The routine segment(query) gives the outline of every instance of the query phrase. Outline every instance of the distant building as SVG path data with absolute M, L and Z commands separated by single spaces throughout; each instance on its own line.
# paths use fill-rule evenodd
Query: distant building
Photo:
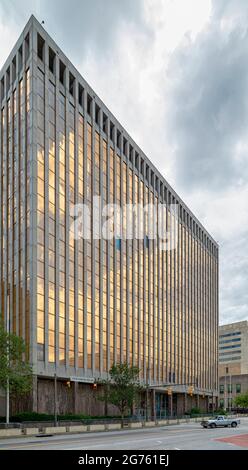
M 229 409 L 234 406 L 234 398 L 239 394 L 248 391 L 248 321 L 242 321 L 220 326 L 219 329 L 219 402 L 220 406 Z

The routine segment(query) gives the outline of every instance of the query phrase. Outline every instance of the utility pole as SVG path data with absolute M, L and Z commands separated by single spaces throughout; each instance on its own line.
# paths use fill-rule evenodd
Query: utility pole
M 230 371 L 229 380 L 230 378 L 229 383 L 230 390 L 229 405 L 229 413 L 231 413 L 232 401 L 232 378 L 231 373 Z
M 172 419 L 173 415 L 173 391 L 171 391 L 170 400 L 170 416 Z
M 224 390 L 224 408 L 226 411 L 227 407 L 227 379 L 228 367 L 226 367 L 225 370 L 225 375 Z
M 149 399 L 149 379 L 150 367 L 147 367 L 146 370 L 146 421 L 150 420 L 149 419 L 148 415 Z
M 58 422 L 57 409 L 57 376 L 55 372 L 54 377 L 54 421 L 55 427 L 58 426 Z

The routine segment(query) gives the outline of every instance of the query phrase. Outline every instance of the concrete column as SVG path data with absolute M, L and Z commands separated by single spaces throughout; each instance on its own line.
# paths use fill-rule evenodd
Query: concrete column
M 32 383 L 33 381 L 32 388 L 32 411 L 34 412 L 38 412 L 38 391 L 37 386 L 38 388 L 38 383 L 37 376 L 33 376 Z
M 79 243 L 75 242 L 74 249 L 74 277 L 75 275 L 74 284 L 74 333 L 75 337 L 74 350 L 74 359 L 75 375 L 77 376 L 80 372 L 78 369 L 78 293 L 79 289 L 78 274 L 78 261 L 79 247 Z M 74 133 L 75 137 L 74 154 L 75 168 L 74 166 L 75 176 L 74 201 L 76 205 L 78 202 L 78 153 L 78 125 L 79 119 L 78 96 L 78 83 L 75 78 L 74 87 L 74 102 L 75 106 L 74 111 Z M 78 394 L 78 384 L 75 383 L 75 389 L 76 397 Z M 75 404 L 76 407 L 76 401 Z
M 145 402 L 145 406 L 146 420 L 148 420 L 148 416 L 149 404 L 149 395 L 148 386 L 146 389 Z
M 213 395 L 215 394 L 212 394 L 212 412 L 213 414 L 216 408 L 216 398 L 218 398 Z
M 92 360 L 91 367 L 93 376 L 95 376 L 95 334 L 92 332 L 95 332 L 95 240 L 92 234 L 91 239 L 91 299 L 91 341 L 92 345 L 91 354 Z M 93 204 L 93 197 L 95 193 L 95 98 L 93 95 L 93 100 L 91 105 L 92 109 L 92 127 L 91 150 L 91 161 L 92 165 L 91 172 L 91 182 L 92 186 L 91 191 L 91 204 Z M 93 234 L 93 217 L 91 220 L 91 233 Z
M 130 259 L 131 247 L 130 240 L 127 240 L 126 245 L 126 283 L 127 287 L 126 296 L 126 325 L 127 323 L 126 334 L 127 362 L 131 361 L 130 360 L 130 327 L 129 329 L 130 321 L 130 292 L 129 288 L 130 276 Z M 130 151 L 129 142 L 127 142 L 127 157 L 128 155 L 127 162 L 127 188 L 126 186 L 127 201 L 130 202 L 129 186 L 129 153 Z M 144 371 L 145 369 L 145 359 L 144 361 Z M 128 227 L 129 220 L 127 220 L 127 225 Z M 145 373 L 143 370 L 144 377 L 145 379 Z
M 85 268 L 87 265 L 87 240 L 85 239 L 83 240 L 84 274 L 83 293 L 84 311 L 83 315 L 84 315 L 83 335 L 84 349 L 84 370 L 87 371 L 87 269 Z M 84 182 L 84 197 L 86 200 L 87 192 L 87 179 L 88 181 L 87 174 L 87 110 L 87 92 L 85 89 L 83 97 L 84 101 L 83 105 L 84 111 L 84 139 L 83 137 L 84 147 L 83 151 L 84 153 L 84 162 L 83 166 Z
M 104 413 L 106 417 L 108 414 L 108 403 L 106 400 L 104 403 Z
M 154 421 L 156 418 L 156 393 L 154 388 L 152 391 L 152 417 Z
M 103 268 L 104 264 L 103 251 L 103 239 L 101 235 L 99 242 L 99 260 L 100 264 L 99 273 L 99 296 L 100 300 L 99 305 L 99 339 L 100 347 L 99 351 L 100 357 L 100 365 L 99 363 L 100 371 L 100 375 L 102 375 L 104 367 L 103 356 L 103 297 Z M 99 133 L 100 135 L 99 164 L 101 170 L 103 163 L 103 136 L 102 131 L 103 113 L 101 109 L 99 112 Z M 100 190 L 101 206 L 103 207 L 104 203 L 103 200 L 103 176 L 100 170 Z M 108 128 L 109 126 L 109 119 L 108 121 Z
M 78 414 L 80 412 L 79 409 L 79 402 L 78 398 L 79 392 L 79 384 L 76 382 L 74 382 L 73 385 L 73 402 L 74 414 Z
M 37 108 L 36 81 L 37 71 L 35 57 L 31 51 L 38 50 L 36 49 L 37 41 L 37 35 L 32 25 L 29 35 L 30 47 L 30 54 L 29 58 L 30 64 L 30 102 L 31 124 L 32 128 L 30 146 L 30 182 L 29 195 L 28 195 L 30 203 L 30 226 L 29 243 L 31 244 L 32 248 L 29 253 L 30 259 L 30 271 L 31 275 L 30 284 L 30 350 L 30 360 L 35 371 L 37 368 L 37 349 L 36 345 L 37 337 L 37 316 L 32 312 L 36 312 L 37 292 L 36 264 L 37 262 L 37 233 L 36 229 L 37 223 L 37 183 L 36 179 L 37 173 L 37 143 L 36 139 L 37 119 Z M 17 298 L 19 295 L 19 286 L 16 290 L 16 317 L 19 318 L 19 299 L 17 302 Z M 16 255 L 15 266 L 16 266 L 17 276 L 19 276 L 18 272 L 19 261 L 18 256 L 20 255 Z M 19 174 L 18 165 L 15 172 Z M 16 247 L 18 250 L 18 243 L 16 240 Z M 18 283 L 18 277 L 16 280 L 16 286 Z M 16 72 L 18 71 L 16 62 Z M 36 382 L 36 391 L 37 389 L 37 380 Z M 17 206 L 19 204 L 17 198 Z M 19 210 L 17 209 L 17 215 Z M 38 408 L 37 402 L 36 407 Z M 17 53 L 16 60 L 18 55 Z
M 185 393 L 184 396 L 184 415 L 187 411 L 187 393 Z
M 199 394 L 197 394 L 197 408 L 201 407 L 200 406 Z
M 173 392 L 170 396 L 169 394 L 169 403 L 170 417 L 174 416 L 173 415 Z

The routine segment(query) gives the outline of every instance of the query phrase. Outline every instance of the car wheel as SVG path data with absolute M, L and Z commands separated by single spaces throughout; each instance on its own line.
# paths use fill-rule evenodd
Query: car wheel
M 236 422 L 232 422 L 234 423 L 231 423 L 231 427 L 234 427 L 232 428 L 237 427 L 237 423 Z
M 214 428 L 216 428 L 216 424 L 214 423 L 213 423 L 209 426 L 213 429 Z

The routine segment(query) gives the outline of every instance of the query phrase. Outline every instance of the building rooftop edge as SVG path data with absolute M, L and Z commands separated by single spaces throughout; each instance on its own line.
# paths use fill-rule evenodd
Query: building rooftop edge
M 248 320 L 243 320 L 241 321 L 235 322 L 223 324 L 221 325 L 219 325 L 219 331 L 222 328 L 226 327 L 230 327 L 230 328 L 239 326 L 243 325 L 244 326 L 248 326 Z

